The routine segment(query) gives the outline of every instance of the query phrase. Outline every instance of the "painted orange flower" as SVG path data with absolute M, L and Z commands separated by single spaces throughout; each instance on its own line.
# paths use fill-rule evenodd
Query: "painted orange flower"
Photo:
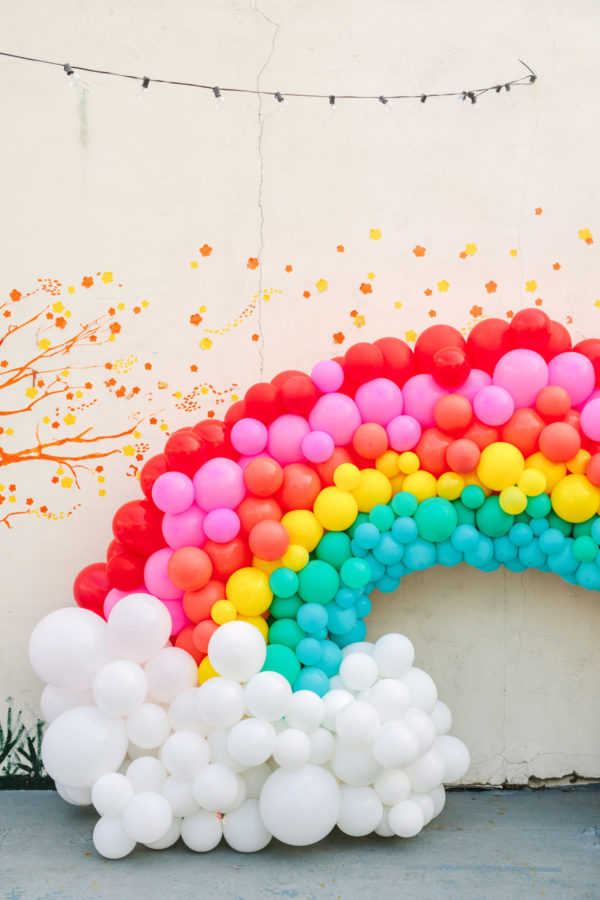
M 15 289 L 13 289 L 9 294 L 11 301 L 16 302 L 18 302 L 21 298 L 21 292 Z
M 118 334 L 121 330 L 121 325 L 117 322 L 112 322 L 109 327 L 112 334 Z
M 303 297 L 305 298 L 309 298 L 311 296 L 311 292 L 307 290 L 306 289 L 303 293 Z
M 199 248 L 199 250 L 200 254 L 204 257 L 211 255 L 212 251 L 212 247 L 205 243 L 202 247 Z
M 372 285 L 368 283 L 361 283 L 359 290 L 364 294 L 368 294 L 372 293 Z
M 506 313 L 506 317 L 510 319 L 511 318 L 514 316 L 514 312 L 512 310 L 508 310 Z
M 465 251 L 461 251 L 458 256 L 462 259 L 466 259 L 467 257 L 467 255 Z
M 555 262 L 552 267 L 555 271 L 558 271 L 561 267 L 560 263 L 556 262 Z
M 426 252 L 426 248 L 420 245 L 416 245 L 413 249 L 413 254 L 417 257 L 422 257 L 424 256 Z
M 289 273 L 293 271 L 293 269 L 292 265 L 289 265 L 289 264 L 285 266 L 285 270 L 288 274 Z
M 541 298 L 536 298 L 535 303 L 536 306 L 542 306 L 543 302 L 543 299 Z
M 431 296 L 432 294 L 432 290 L 428 288 L 429 289 L 425 289 L 424 294 L 427 296 Z
M 198 314 L 192 314 L 194 315 L 190 315 L 190 320 L 189 318 L 190 323 L 196 326 L 200 324 L 203 320 L 201 316 Z
M 483 311 L 481 306 L 475 305 L 473 305 L 470 310 L 470 315 L 474 317 L 478 317 L 482 315 Z
M 485 288 L 488 293 L 492 293 L 496 292 L 497 286 L 497 284 L 492 280 L 491 280 L 485 284 Z
M 344 252 L 345 248 L 344 246 L 340 244 L 341 245 L 337 245 L 337 252 L 342 253 Z
M 249 258 L 247 262 L 247 267 L 252 270 L 256 269 L 259 265 L 259 260 L 256 258 Z
M 539 216 L 540 215 L 541 215 L 543 211 L 542 208 L 539 207 L 535 209 L 535 214 Z
M 252 341 L 257 342 L 258 342 L 259 338 L 259 335 L 255 333 L 251 336 Z
M 94 282 L 93 278 L 90 276 L 84 276 L 81 283 L 83 287 L 88 288 L 92 286 Z
M 148 362 L 146 362 L 144 367 L 145 367 L 146 370 L 151 370 L 152 368 L 152 364 Z
M 67 324 L 67 320 L 63 317 L 61 316 L 56 319 L 55 324 L 57 328 L 63 329 L 65 328 Z
M 430 317 L 436 317 L 437 314 L 435 310 L 429 310 L 428 314 L 429 316 Z
M 345 339 L 345 335 L 341 332 L 337 332 L 333 334 L 333 340 L 335 344 L 341 344 L 343 343 Z

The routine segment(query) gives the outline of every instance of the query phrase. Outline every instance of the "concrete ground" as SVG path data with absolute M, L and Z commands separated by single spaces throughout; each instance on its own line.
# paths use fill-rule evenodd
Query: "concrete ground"
M 95 854 L 90 835 L 97 816 L 92 809 L 68 806 L 53 791 L 0 792 L 0 895 L 3 900 L 103 900 L 165 898 L 296 898 L 300 900 L 388 900 L 441 900 L 545 897 L 549 900 L 597 900 L 600 896 L 600 785 L 567 789 L 506 791 L 451 792 L 441 815 L 416 839 L 350 838 L 336 831 L 320 844 L 306 848 L 292 848 L 274 841 L 259 854 L 245 855 L 230 850 L 224 843 L 209 854 L 197 855 L 181 844 L 161 852 L 138 847 L 131 856 L 119 861 L 107 861 Z

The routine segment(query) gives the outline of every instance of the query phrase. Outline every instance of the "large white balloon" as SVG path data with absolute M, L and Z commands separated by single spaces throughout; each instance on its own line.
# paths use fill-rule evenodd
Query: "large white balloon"
M 107 626 L 108 644 L 114 655 L 139 663 L 144 663 L 160 651 L 165 645 L 171 633 L 172 623 L 170 615 L 165 604 L 150 594 L 129 594 L 117 602 L 109 615 Z
M 160 793 L 167 777 L 167 773 L 161 761 L 156 758 L 148 756 L 142 756 L 131 762 L 125 773 L 128 780 L 136 793 L 147 791 L 151 791 Z
M 402 678 L 402 682 L 407 688 L 409 692 L 412 706 L 422 710 L 427 713 L 431 713 L 434 708 L 438 698 L 436 685 L 431 677 L 424 671 L 416 667 L 411 667 Z
M 180 692 L 196 687 L 198 680 L 198 668 L 196 662 L 185 650 L 175 647 L 168 647 L 161 650 L 146 663 L 145 671 L 148 682 L 148 691 L 151 697 L 160 703 L 170 703 Z
M 208 647 L 208 657 L 213 667 L 220 675 L 238 682 L 247 681 L 261 670 L 266 658 L 266 643 L 259 630 L 249 623 L 237 620 L 222 625 L 214 633 L 210 639 Z
M 172 729 L 176 731 L 184 729 L 196 731 L 206 737 L 210 731 L 211 727 L 200 715 L 197 708 L 197 699 L 200 688 L 194 687 L 183 691 L 174 698 L 169 707 L 168 713 L 169 721 Z
M 91 611 L 76 607 L 68 607 L 53 611 L 42 619 L 33 630 L 29 643 L 29 658 L 34 671 L 44 682 L 73 691 L 80 691 L 90 687 L 98 670 L 112 658 L 107 643 L 107 626 L 103 619 Z
M 40 702 L 41 714 L 44 721 L 49 724 L 62 713 L 70 709 L 80 706 L 93 706 L 94 700 L 91 687 L 80 691 L 72 691 L 68 689 L 49 684 L 42 691 Z
M 221 821 L 216 814 L 202 809 L 190 816 L 184 818 L 181 824 L 181 837 L 187 847 L 196 852 L 207 852 L 215 848 L 222 838 L 223 830 Z
M 151 842 L 146 842 L 145 846 L 151 849 L 160 850 L 166 849 L 174 845 L 181 835 L 181 829 L 182 819 L 178 817 L 174 816 L 171 825 L 164 835 L 159 840 Z
M 293 728 L 297 728 L 307 732 L 311 732 L 318 728 L 322 723 L 325 715 L 325 706 L 321 697 L 309 690 L 301 690 L 292 693 L 285 716 L 287 724 Z
M 373 743 L 373 754 L 378 763 L 385 768 L 402 768 L 415 760 L 419 753 L 419 743 L 414 733 L 405 722 L 390 721 L 383 724 L 379 730 Z
M 431 719 L 435 728 L 437 735 L 443 735 L 447 734 L 452 726 L 452 713 L 446 704 L 438 700 L 430 714 Z
M 367 746 L 373 742 L 382 724 L 377 710 L 368 702 L 356 700 L 342 707 L 336 718 L 336 730 L 341 739 L 351 746 Z
M 164 795 L 150 791 L 144 791 L 133 795 L 124 806 L 122 813 L 122 822 L 125 832 L 132 838 L 140 842 L 147 843 L 160 840 L 171 826 L 173 818 L 173 813 L 170 805 Z
M 136 841 L 125 832 L 120 817 L 110 816 L 104 816 L 99 819 L 94 828 L 92 837 L 94 846 L 103 857 L 110 859 L 119 859 L 128 855 L 135 847 Z
M 378 761 L 374 756 L 370 748 L 366 747 L 356 747 L 348 745 L 337 737 L 335 751 L 330 763 L 333 772 L 340 781 L 353 786 L 366 786 L 372 783 L 379 773 L 381 767 Z
M 413 790 L 417 792 L 426 793 L 441 784 L 444 777 L 445 767 L 444 759 L 441 753 L 434 747 L 418 758 L 410 765 L 406 767 L 405 771 L 411 782 Z
M 258 799 L 263 786 L 265 782 L 272 772 L 271 768 L 268 764 L 264 763 L 262 765 L 250 768 L 244 771 L 242 776 L 246 785 L 246 795 L 248 799 Z
M 322 727 L 318 727 L 308 735 L 311 746 L 311 750 L 309 762 L 321 765 L 328 762 L 332 757 L 335 751 L 336 743 L 334 735 L 328 730 Z
M 368 692 L 367 697 L 368 701 L 376 710 L 382 722 L 401 719 L 410 706 L 410 695 L 407 687 L 401 682 L 395 679 L 386 678 L 376 682 Z
M 389 825 L 396 835 L 405 838 L 413 837 L 421 831 L 424 825 L 424 816 L 420 806 L 411 800 L 405 800 L 393 806 L 389 813 L 388 819 Z
M 197 691 L 196 698 L 197 711 L 203 721 L 216 728 L 226 728 L 238 723 L 244 714 L 244 692 L 242 687 L 238 682 L 228 678 L 220 677 L 209 678 Z
M 177 778 L 173 776 L 168 776 L 163 785 L 161 791 L 162 795 L 166 798 L 170 805 L 174 816 L 179 818 L 191 815 L 198 811 L 199 806 L 193 795 L 192 785 L 192 781 Z
M 125 716 L 131 713 L 141 705 L 146 698 L 148 687 L 146 675 L 143 669 L 135 663 L 128 660 L 121 659 L 112 661 L 103 666 L 96 674 L 92 687 L 94 699 L 99 708 L 110 715 Z
M 367 653 L 357 652 L 346 656 L 342 661 L 339 671 L 340 677 L 346 688 L 352 691 L 360 691 L 367 690 L 375 683 L 378 673 L 377 665 L 373 657 Z
M 335 724 L 338 713 L 343 707 L 354 700 L 353 694 L 349 690 L 337 688 L 329 691 L 323 696 L 324 711 L 323 726 L 331 731 L 335 731 Z
M 374 830 L 382 819 L 383 807 L 381 800 L 373 788 L 367 786 L 357 787 L 342 785 L 340 789 L 341 797 L 341 806 L 337 824 L 341 831 L 351 836 L 365 836 Z
M 340 811 L 340 791 L 338 783 L 331 773 L 323 768 L 311 764 L 307 764 L 298 770 L 277 770 L 266 781 L 261 792 L 259 803 L 260 815 L 266 827 L 274 837 L 286 843 L 296 846 L 304 846 L 320 840 L 326 836 L 336 824 Z
M 242 802 L 245 796 L 245 784 L 239 776 L 229 768 L 221 763 L 211 763 L 202 768 L 193 781 L 193 795 L 199 805 L 210 812 L 219 812 L 224 813 L 233 809 Z M 241 787 L 244 794 L 238 804 L 239 795 Z
M 384 769 L 377 777 L 374 782 L 374 788 L 380 798 L 385 805 L 391 806 L 408 798 L 411 792 L 411 784 L 409 778 L 403 770 L 397 769 Z
M 273 837 L 264 824 L 259 811 L 259 802 L 255 799 L 247 799 L 235 810 L 225 815 L 223 822 L 223 834 L 228 844 L 235 850 L 239 852 L 256 852 L 266 847 Z
M 117 770 L 125 758 L 127 747 L 127 737 L 123 721 L 108 715 L 95 707 L 76 707 L 61 714 L 48 727 L 42 743 L 42 760 L 46 769 L 52 778 L 70 787 L 80 788 L 91 787 L 100 776 Z
M 309 760 L 312 748 L 310 738 L 305 732 L 298 729 L 289 728 L 282 731 L 277 735 L 273 752 L 273 758 L 278 765 L 285 769 L 297 769 L 305 765 Z
M 469 768 L 470 764 L 470 755 L 468 749 L 464 743 L 454 736 L 447 735 L 443 735 L 436 738 L 433 747 L 441 756 L 444 762 L 444 774 L 441 780 L 445 783 L 451 783 L 457 781 L 465 775 Z

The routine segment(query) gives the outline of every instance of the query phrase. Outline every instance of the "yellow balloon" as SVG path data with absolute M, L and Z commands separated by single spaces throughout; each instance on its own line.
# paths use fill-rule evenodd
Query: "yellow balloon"
M 562 463 L 554 463 L 547 459 L 542 453 L 538 451 L 527 458 L 525 467 L 537 469 L 542 472 L 546 479 L 546 492 L 550 493 L 556 485 L 566 474 L 566 466 Z
M 212 606 L 211 613 L 211 617 L 216 624 L 221 625 L 236 619 L 237 615 L 237 611 L 235 606 L 230 600 L 219 600 Z
M 464 480 L 465 486 L 476 485 L 482 488 L 486 496 L 490 496 L 492 492 L 487 486 L 482 483 L 478 476 L 476 470 L 468 473 L 461 473 Z
M 370 512 L 373 507 L 380 504 L 387 504 L 391 498 L 392 494 L 392 487 L 390 481 L 383 473 L 373 469 L 364 469 L 360 471 L 361 480 L 358 488 L 354 489 L 352 494 L 355 499 L 360 512 Z
M 533 468 L 526 468 L 519 477 L 517 483 L 518 487 L 529 497 L 534 497 L 539 495 L 547 489 L 547 480 L 545 474 L 540 470 Z
M 280 560 L 272 561 L 264 560 L 256 556 L 252 556 L 252 566 L 264 572 L 269 576 L 272 572 L 279 568 L 282 564 Z
M 399 455 L 396 451 L 390 450 L 386 450 L 381 456 L 377 458 L 375 465 L 377 470 L 380 471 L 390 479 L 398 475 L 399 471 Z
M 202 684 L 211 678 L 219 677 L 219 673 L 214 669 L 207 655 L 201 662 L 198 669 L 198 680 L 199 684 Z
M 600 501 L 600 490 L 589 481 L 585 475 L 575 473 L 567 475 L 559 481 L 552 491 L 551 500 L 553 509 L 560 517 L 569 522 L 576 523 L 584 522 L 597 512 Z
M 592 455 L 589 452 L 581 448 L 576 455 L 570 460 L 566 462 L 566 466 L 569 472 L 577 474 L 584 474 L 586 469 L 587 464 Z
M 494 442 L 482 450 L 477 470 L 477 474 L 483 484 L 495 491 L 501 491 L 505 488 L 516 484 L 519 476 L 525 467 L 524 457 L 518 448 L 508 442 Z
M 400 472 L 406 474 L 412 474 L 419 470 L 420 464 L 420 460 L 416 453 L 410 451 L 406 451 L 402 453 L 401 452 L 398 463 Z
M 459 498 L 461 493 L 465 486 L 465 482 L 463 478 L 460 474 L 453 472 L 445 472 L 437 479 L 437 494 L 444 499 L 451 501 Z
M 266 620 L 261 616 L 238 616 L 236 619 L 249 623 L 258 629 L 266 642 L 268 639 L 269 628 Z
M 320 525 L 328 531 L 344 531 L 354 523 L 358 512 L 358 504 L 353 494 L 336 486 L 328 486 L 319 493 L 314 503 L 314 513 Z M 370 470 L 385 479 L 389 486 L 389 482 L 387 478 L 374 470 Z
M 406 476 L 403 486 L 403 490 L 413 494 L 419 502 L 436 496 L 437 490 L 437 482 L 435 476 L 428 472 L 424 471 L 418 471 Z
M 298 544 L 290 544 L 284 555 L 281 558 L 281 564 L 287 568 L 289 568 L 297 572 L 304 568 L 309 563 L 309 552 L 305 547 Z
M 320 540 L 323 535 L 323 529 L 315 515 L 311 510 L 292 510 L 284 515 L 281 521 L 290 536 L 290 544 L 300 545 L 310 552 L 315 549 Z
M 515 486 L 510 486 L 501 491 L 499 497 L 499 503 L 502 510 L 507 513 L 513 515 L 517 515 L 524 511 L 527 505 L 527 496 L 523 490 Z
M 333 477 L 335 485 L 340 488 L 347 491 L 351 491 L 358 487 L 360 483 L 360 471 L 358 467 L 351 463 L 343 463 L 335 469 Z
M 266 573 L 255 567 L 243 567 L 232 574 L 226 584 L 226 597 L 235 607 L 239 614 L 249 616 L 256 616 L 267 610 L 271 603 L 273 595 L 269 585 L 269 579 Z
M 403 490 L 403 485 L 405 478 L 404 474 L 400 474 L 390 478 L 390 482 L 392 489 L 392 495 L 394 496 L 398 493 Z

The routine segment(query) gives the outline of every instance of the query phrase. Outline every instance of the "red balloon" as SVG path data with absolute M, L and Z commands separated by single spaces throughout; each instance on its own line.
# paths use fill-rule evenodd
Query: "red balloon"
M 246 416 L 257 419 L 263 423 L 268 424 L 283 413 L 283 409 L 280 397 L 280 389 L 273 384 L 266 382 L 260 382 L 251 386 L 246 393 L 244 398 L 246 406 Z
M 147 558 L 126 551 L 114 553 L 108 560 L 106 566 L 106 574 L 112 586 L 113 587 L 123 591 L 132 591 L 144 584 L 144 569 Z
M 356 382 L 350 379 L 345 369 L 345 360 L 343 356 L 333 357 L 332 361 L 337 362 L 342 367 L 344 374 L 344 380 L 341 386 L 337 390 L 338 393 L 343 393 L 350 397 L 354 398 L 356 391 Z
M 224 416 L 224 421 L 226 425 L 231 426 L 247 415 L 246 410 L 246 405 L 243 399 L 232 404 L 228 409 Z
M 315 465 L 314 467 L 321 481 L 323 486 L 330 486 L 334 484 L 333 475 L 337 467 L 345 463 L 351 463 L 352 461 L 350 454 L 346 448 L 336 447 L 331 457 L 323 463 Z
M 387 433 L 384 427 L 376 423 L 368 422 L 360 425 L 354 433 L 352 440 L 353 446 L 356 452 L 369 461 L 370 466 L 372 461 L 382 455 L 388 448 L 388 438 Z
M 560 323 L 551 319 L 551 326 L 550 337 L 547 346 L 540 353 L 548 363 L 557 354 L 570 351 L 572 347 L 572 339 L 567 329 Z
M 596 339 L 592 338 L 583 340 L 576 344 L 573 349 L 577 352 L 581 353 L 591 361 L 594 367 L 596 378 L 596 386 L 600 386 L 600 339 Z
M 321 489 L 321 482 L 315 471 L 310 467 L 301 463 L 293 463 L 283 467 L 283 483 L 277 495 L 277 499 L 285 510 L 298 509 L 312 509 L 315 500 Z
M 118 509 L 113 518 L 112 528 L 114 536 L 128 551 L 143 556 L 148 556 L 166 545 L 162 532 L 162 522 L 163 514 L 154 504 L 147 500 L 134 500 L 125 504 Z
M 446 452 L 453 442 L 452 436 L 435 427 L 425 429 L 414 451 L 418 456 L 421 462 L 421 468 L 427 470 L 437 477 L 447 470 L 446 459 Z
M 565 415 L 562 421 L 568 424 L 574 428 L 581 438 L 582 434 L 580 422 L 581 414 L 578 410 L 573 409 L 569 409 Z
M 195 645 L 199 651 L 206 655 L 208 652 L 208 646 L 210 639 L 219 626 L 218 624 L 211 619 L 205 619 L 197 624 L 194 629 L 192 638 Z
M 539 308 L 533 307 L 518 311 L 511 320 L 509 327 L 508 337 L 510 345 L 514 348 L 523 348 L 532 350 L 540 353 L 547 348 L 551 333 L 551 321 L 548 315 Z
M 193 623 L 184 627 L 175 638 L 175 647 L 185 650 L 190 655 L 194 658 L 195 661 L 198 666 L 206 654 L 199 650 L 194 643 L 193 636 L 195 625 Z
M 104 601 L 111 587 L 106 574 L 106 566 L 104 562 L 90 564 L 80 571 L 76 577 L 73 586 L 73 592 L 75 600 L 78 606 L 103 616 L 103 609 Z
M 222 457 L 226 457 L 238 460 L 238 456 L 229 439 L 229 434 L 230 428 L 221 420 L 210 418 L 202 421 L 193 426 L 192 430 L 196 434 L 205 442 L 207 458 Z
M 526 458 L 537 450 L 539 435 L 546 424 L 536 411 L 528 407 L 524 407 L 516 410 L 508 421 L 501 428 L 501 440 L 515 445 Z
M 286 412 L 306 417 L 317 401 L 319 393 L 316 387 L 313 383 L 308 375 L 301 373 L 288 378 L 281 386 L 281 400 Z
M 428 327 L 418 337 L 415 345 L 414 356 L 417 371 L 421 373 L 432 373 L 434 366 L 434 355 L 441 349 L 452 347 L 465 351 L 467 346 L 465 340 L 458 330 L 448 325 L 439 324 Z
M 473 440 L 462 438 L 453 442 L 448 448 L 446 454 L 446 461 L 448 466 L 454 471 L 460 473 L 466 473 L 474 471 L 478 465 L 481 453 L 477 444 Z
M 539 448 L 546 458 L 556 463 L 569 461 L 575 456 L 581 447 L 581 438 L 576 429 L 566 422 L 555 422 L 545 426 L 539 436 Z
M 385 337 L 373 342 L 383 355 L 384 364 L 381 376 L 391 380 L 401 387 L 416 372 L 413 352 L 407 343 L 395 337 Z
M 165 445 L 165 454 L 169 469 L 179 471 L 192 477 L 200 467 L 208 458 L 207 445 L 205 440 L 198 435 L 191 428 L 181 430 L 171 435 Z
M 448 388 L 454 388 L 464 383 L 468 376 L 471 370 L 471 363 L 465 351 L 459 348 L 451 347 L 446 347 L 436 351 L 433 357 L 433 364 L 432 375 L 435 381 L 442 386 Z
M 590 482 L 595 485 L 600 487 L 600 453 L 596 453 L 587 462 L 585 473 Z
M 248 463 L 244 470 L 244 479 L 246 486 L 251 493 L 259 497 L 266 497 L 275 493 L 281 486 L 283 482 L 283 469 L 279 463 L 269 457 L 260 457 Z
M 438 427 L 444 431 L 453 432 L 457 432 L 468 427 L 472 420 L 473 416 L 473 410 L 470 402 L 467 398 L 460 394 L 449 394 L 439 399 L 435 405 L 434 410 L 434 418 Z
M 281 388 L 283 385 L 289 378 L 300 375 L 305 375 L 305 373 L 299 370 L 285 370 L 275 375 L 270 382 L 278 388 Z
M 498 429 L 475 420 L 463 434 L 462 437 L 472 441 L 482 450 L 490 444 L 499 440 L 499 433 Z
M 119 553 L 126 552 L 126 548 L 118 541 L 115 539 L 113 539 L 108 546 L 106 553 L 106 558 L 107 562 L 115 555 Z
M 280 522 L 272 520 L 264 520 L 255 524 L 249 534 L 249 545 L 253 554 L 262 560 L 273 561 L 280 559 L 289 547 L 290 537 L 286 529 Z
M 196 591 L 186 591 L 183 596 L 182 601 L 184 612 L 191 621 L 196 623 L 206 619 L 210 618 L 212 606 L 219 600 L 226 598 L 225 586 L 223 582 L 215 579 L 211 579 L 206 586 Z
M 496 318 L 490 318 L 480 321 L 469 333 L 466 344 L 467 353 L 471 362 L 474 367 L 492 374 L 495 367 L 500 358 L 510 349 L 508 338 L 509 322 Z
M 219 579 L 226 580 L 235 570 L 251 565 L 251 554 L 246 541 L 239 536 L 226 543 L 218 543 L 211 541 L 206 541 L 202 548 L 211 559 L 214 575 Z
M 568 412 L 571 404 L 570 397 L 566 389 L 557 385 L 551 385 L 540 390 L 536 397 L 535 404 L 537 411 L 548 421 L 560 421 Z
M 242 534 L 247 534 L 259 522 L 265 520 L 271 520 L 280 521 L 283 515 L 280 505 L 271 497 L 256 497 L 248 494 L 237 508 L 236 512 L 240 518 Z
M 152 500 L 152 488 L 154 483 L 160 475 L 164 474 L 168 470 L 168 466 L 166 456 L 162 453 L 152 457 L 146 461 L 141 470 L 140 475 L 140 486 L 144 494 L 148 500 Z
M 362 342 L 350 347 L 346 353 L 344 359 L 344 369 L 349 378 L 360 384 L 375 378 L 381 376 L 384 366 L 384 358 L 382 350 L 374 344 Z

